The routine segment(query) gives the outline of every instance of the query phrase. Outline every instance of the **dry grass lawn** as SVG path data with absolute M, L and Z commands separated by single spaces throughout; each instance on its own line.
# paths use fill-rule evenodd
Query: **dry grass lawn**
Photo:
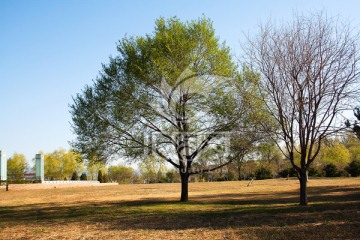
M 356 239 L 360 239 L 360 178 L 334 178 L 332 179 L 309 179 L 309 206 L 304 207 L 298 206 L 298 193 L 299 185 L 297 180 L 271 180 L 255 181 L 249 188 L 245 182 L 190 183 L 189 203 L 179 203 L 180 184 L 123 185 L 99 187 L 93 186 L 73 188 L 58 188 L 50 189 L 14 190 L 7 192 L 0 188 L 0 239 L 194 239 Z

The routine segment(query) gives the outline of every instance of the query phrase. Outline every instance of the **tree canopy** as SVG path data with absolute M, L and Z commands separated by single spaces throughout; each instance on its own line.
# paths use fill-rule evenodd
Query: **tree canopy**
M 28 163 L 24 155 L 22 154 L 14 153 L 12 157 L 9 160 L 8 158 L 7 167 L 7 172 L 9 179 L 20 180 L 24 179 L 24 175 L 28 167 Z
M 55 180 L 59 180 L 70 179 L 74 171 L 78 172 L 82 172 L 85 168 L 79 159 L 80 156 L 72 150 L 59 149 L 52 152 L 53 153 L 48 153 L 44 155 L 44 172 L 45 178 Z

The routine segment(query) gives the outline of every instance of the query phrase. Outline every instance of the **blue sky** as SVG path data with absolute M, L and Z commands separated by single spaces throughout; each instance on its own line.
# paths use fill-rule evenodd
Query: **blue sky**
M 189 0 L 185 1 L 145 0 L 141 1 L 109 0 L 104 1 L 96 0 L 0 0 L 0 150 L 6 151 L 8 156 L 16 152 L 25 154 L 29 162 L 40 151 L 51 152 L 59 148 L 69 148 L 68 141 L 74 139 L 70 126 L 71 118 L 68 105 L 72 103 L 72 96 L 80 92 L 86 84 L 91 84 L 101 68 L 101 63 L 107 63 L 110 55 L 116 55 L 116 42 L 125 36 L 142 35 L 153 32 L 154 21 L 161 16 L 166 17 L 177 16 L 184 21 L 198 18 L 204 15 L 212 20 L 217 34 L 237 55 L 241 55 L 240 42 L 244 41 L 244 33 L 255 34 L 260 23 L 271 19 L 289 20 L 294 12 L 303 13 L 325 9 L 330 16 L 338 15 L 351 23 L 353 27 L 358 29 L 360 25 L 360 1 L 352 0 L 332 1 L 326 0 L 274 1 L 219 1 Z

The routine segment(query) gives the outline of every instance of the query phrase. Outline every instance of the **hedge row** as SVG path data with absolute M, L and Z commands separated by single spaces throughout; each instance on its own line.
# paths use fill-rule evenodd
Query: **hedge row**
M 0 186 L 5 186 L 7 184 L 32 184 L 41 183 L 41 180 L 5 180 L 7 181 L 0 180 Z

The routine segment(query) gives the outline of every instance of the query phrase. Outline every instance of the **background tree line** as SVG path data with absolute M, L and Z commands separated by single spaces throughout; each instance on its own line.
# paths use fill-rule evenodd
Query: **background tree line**
M 181 182 L 176 170 L 163 161 L 152 156 L 138 164 L 137 169 L 124 164 L 105 166 L 102 163 L 92 164 L 87 163 L 71 150 L 60 149 L 52 152 L 44 154 L 45 168 L 45 180 L 98 180 L 101 182 L 116 182 L 120 184 L 163 183 L 170 183 Z M 292 168 L 291 164 L 285 158 L 275 144 L 265 144 L 253 146 L 242 158 L 229 164 L 223 168 L 210 172 L 205 172 L 191 177 L 190 182 L 228 181 L 257 179 L 296 177 L 296 173 Z M 309 177 L 355 177 L 360 176 L 360 142 L 355 134 L 349 133 L 342 137 L 327 138 L 324 145 L 319 154 L 318 159 L 309 170 Z M 29 163 L 23 154 L 15 153 L 8 159 L 8 180 L 23 180 L 27 171 L 35 171 L 29 169 Z M 212 158 L 210 164 L 216 165 L 219 164 L 220 159 Z M 295 161 L 300 162 L 299 156 L 295 154 Z M 195 163 L 194 168 L 197 167 Z

